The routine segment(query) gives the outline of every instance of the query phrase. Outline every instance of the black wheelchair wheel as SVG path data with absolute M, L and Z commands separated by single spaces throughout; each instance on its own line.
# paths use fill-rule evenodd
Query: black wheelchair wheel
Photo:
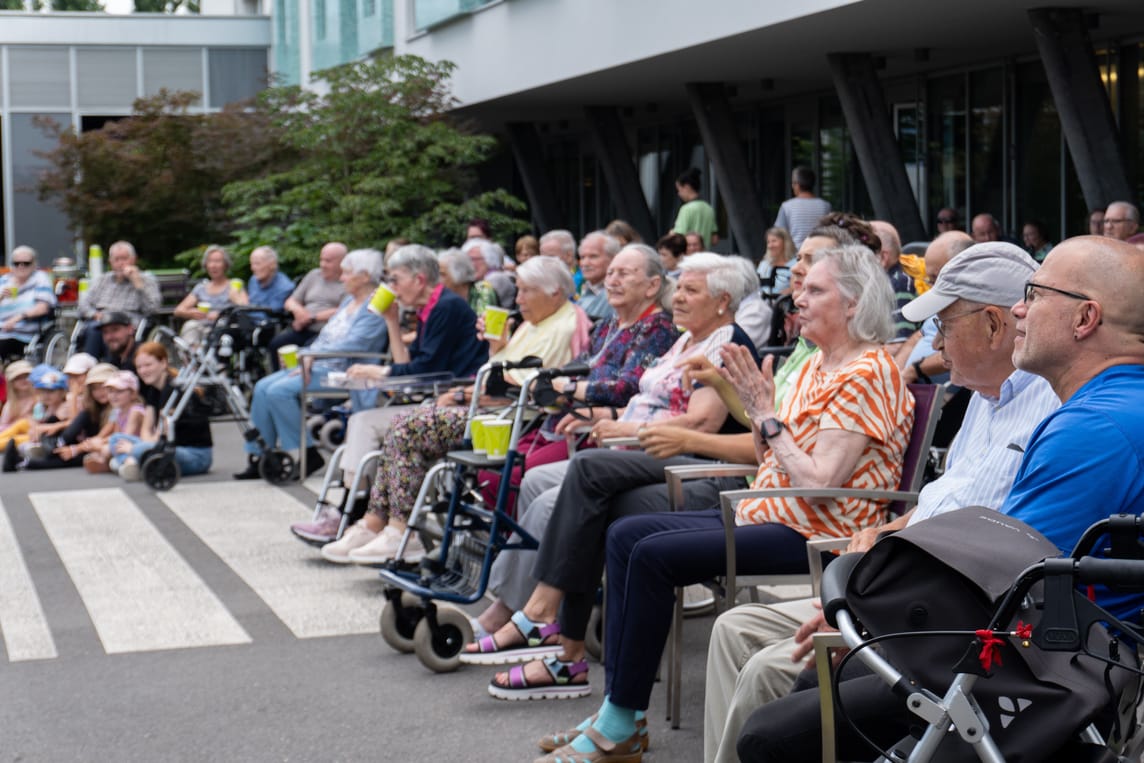
M 266 450 L 259 460 L 259 472 L 263 479 L 274 485 L 284 484 L 294 479 L 296 472 L 296 466 L 294 458 L 287 452 L 279 450 Z
M 151 455 L 145 459 L 141 468 L 141 476 L 148 486 L 157 491 L 167 491 L 174 487 L 178 482 L 181 476 L 181 470 L 177 463 L 173 452 L 163 452 Z

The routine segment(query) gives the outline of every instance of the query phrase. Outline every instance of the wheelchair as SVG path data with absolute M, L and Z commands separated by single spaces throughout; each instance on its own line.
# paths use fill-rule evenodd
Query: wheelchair
M 542 370 L 520 389 L 515 404 L 499 416 L 503 419 L 511 413 L 512 429 L 506 456 L 501 460 L 473 449 L 472 424 L 478 408 L 475 394 L 461 449 L 449 452 L 427 475 L 409 521 L 409 529 L 395 560 L 387 563 L 379 574 L 385 586 L 386 602 L 379 617 L 382 640 L 399 652 L 415 652 L 422 664 L 434 672 L 449 672 L 459 667 L 461 650 L 473 637 L 469 616 L 453 605 L 477 603 L 486 593 L 492 563 L 502 550 L 535 550 L 540 542 L 522 529 L 509 509 L 512 471 L 524 458 L 517 445 L 529 426 L 530 401 L 541 406 L 555 401 L 546 396 L 554 377 L 587 375 L 587 365 Z M 427 517 L 442 510 L 439 545 L 415 566 L 399 560 L 410 532 L 424 531 Z M 488 364 L 478 372 L 476 388 L 498 396 L 497 383 L 507 369 L 540 367 L 540 359 L 532 357 L 520 361 Z M 498 470 L 501 474 L 494 505 L 488 506 L 481 495 L 478 474 L 480 470 Z

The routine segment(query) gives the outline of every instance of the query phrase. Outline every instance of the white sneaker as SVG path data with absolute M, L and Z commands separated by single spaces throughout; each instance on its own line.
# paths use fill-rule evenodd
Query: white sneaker
M 141 478 L 140 464 L 133 458 L 129 456 L 120 466 L 118 472 L 119 476 L 126 481 L 130 482 L 139 481 Z
M 323 546 L 320 551 L 322 556 L 329 561 L 340 564 L 347 564 L 352 563 L 349 554 L 354 550 L 364 546 L 377 538 L 379 534 L 369 529 L 363 519 L 357 522 L 348 529 L 340 540 L 334 541 Z
M 388 524 L 371 542 L 354 550 L 349 553 L 350 562 L 367 565 L 381 564 L 396 557 L 404 532 L 397 529 Z M 412 533 L 408 541 L 401 559 L 407 562 L 418 562 L 425 554 L 425 549 L 416 533 Z

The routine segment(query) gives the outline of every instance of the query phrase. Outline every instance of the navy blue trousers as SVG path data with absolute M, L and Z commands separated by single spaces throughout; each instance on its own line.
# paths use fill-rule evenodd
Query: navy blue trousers
M 719 509 L 704 511 L 630 516 L 619 519 L 609 529 L 607 537 L 607 587 L 605 645 L 606 693 L 612 702 L 627 709 L 646 710 L 655 677 L 671 625 L 676 587 L 701 582 L 726 574 L 725 532 Z M 734 531 L 738 574 L 791 574 L 808 571 L 805 537 L 780 523 L 737 527 Z

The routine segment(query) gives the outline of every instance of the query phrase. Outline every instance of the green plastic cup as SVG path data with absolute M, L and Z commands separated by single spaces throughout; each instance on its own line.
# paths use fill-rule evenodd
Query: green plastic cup
M 487 447 L 487 458 L 491 461 L 502 461 L 506 458 L 511 439 L 513 422 L 509 420 L 497 419 L 483 424 L 485 443 Z
M 283 369 L 291 370 L 297 367 L 298 363 L 298 357 L 299 347 L 293 344 L 281 346 L 278 351 L 281 365 Z
M 245 287 L 243 280 L 238 278 L 230 279 L 230 284 L 231 288 L 237 291 L 241 292 Z
M 489 414 L 483 414 L 473 418 L 471 422 L 471 438 L 474 453 L 481 454 L 487 453 L 487 440 L 485 432 L 485 422 L 496 420 L 497 416 Z
M 369 302 L 368 308 L 371 312 L 380 315 L 386 312 L 394 302 L 395 298 L 394 292 L 385 284 L 380 284 Z
M 485 326 L 484 332 L 487 337 L 498 338 L 503 338 L 510 311 L 506 309 L 489 305 L 485 310 L 484 314 Z

